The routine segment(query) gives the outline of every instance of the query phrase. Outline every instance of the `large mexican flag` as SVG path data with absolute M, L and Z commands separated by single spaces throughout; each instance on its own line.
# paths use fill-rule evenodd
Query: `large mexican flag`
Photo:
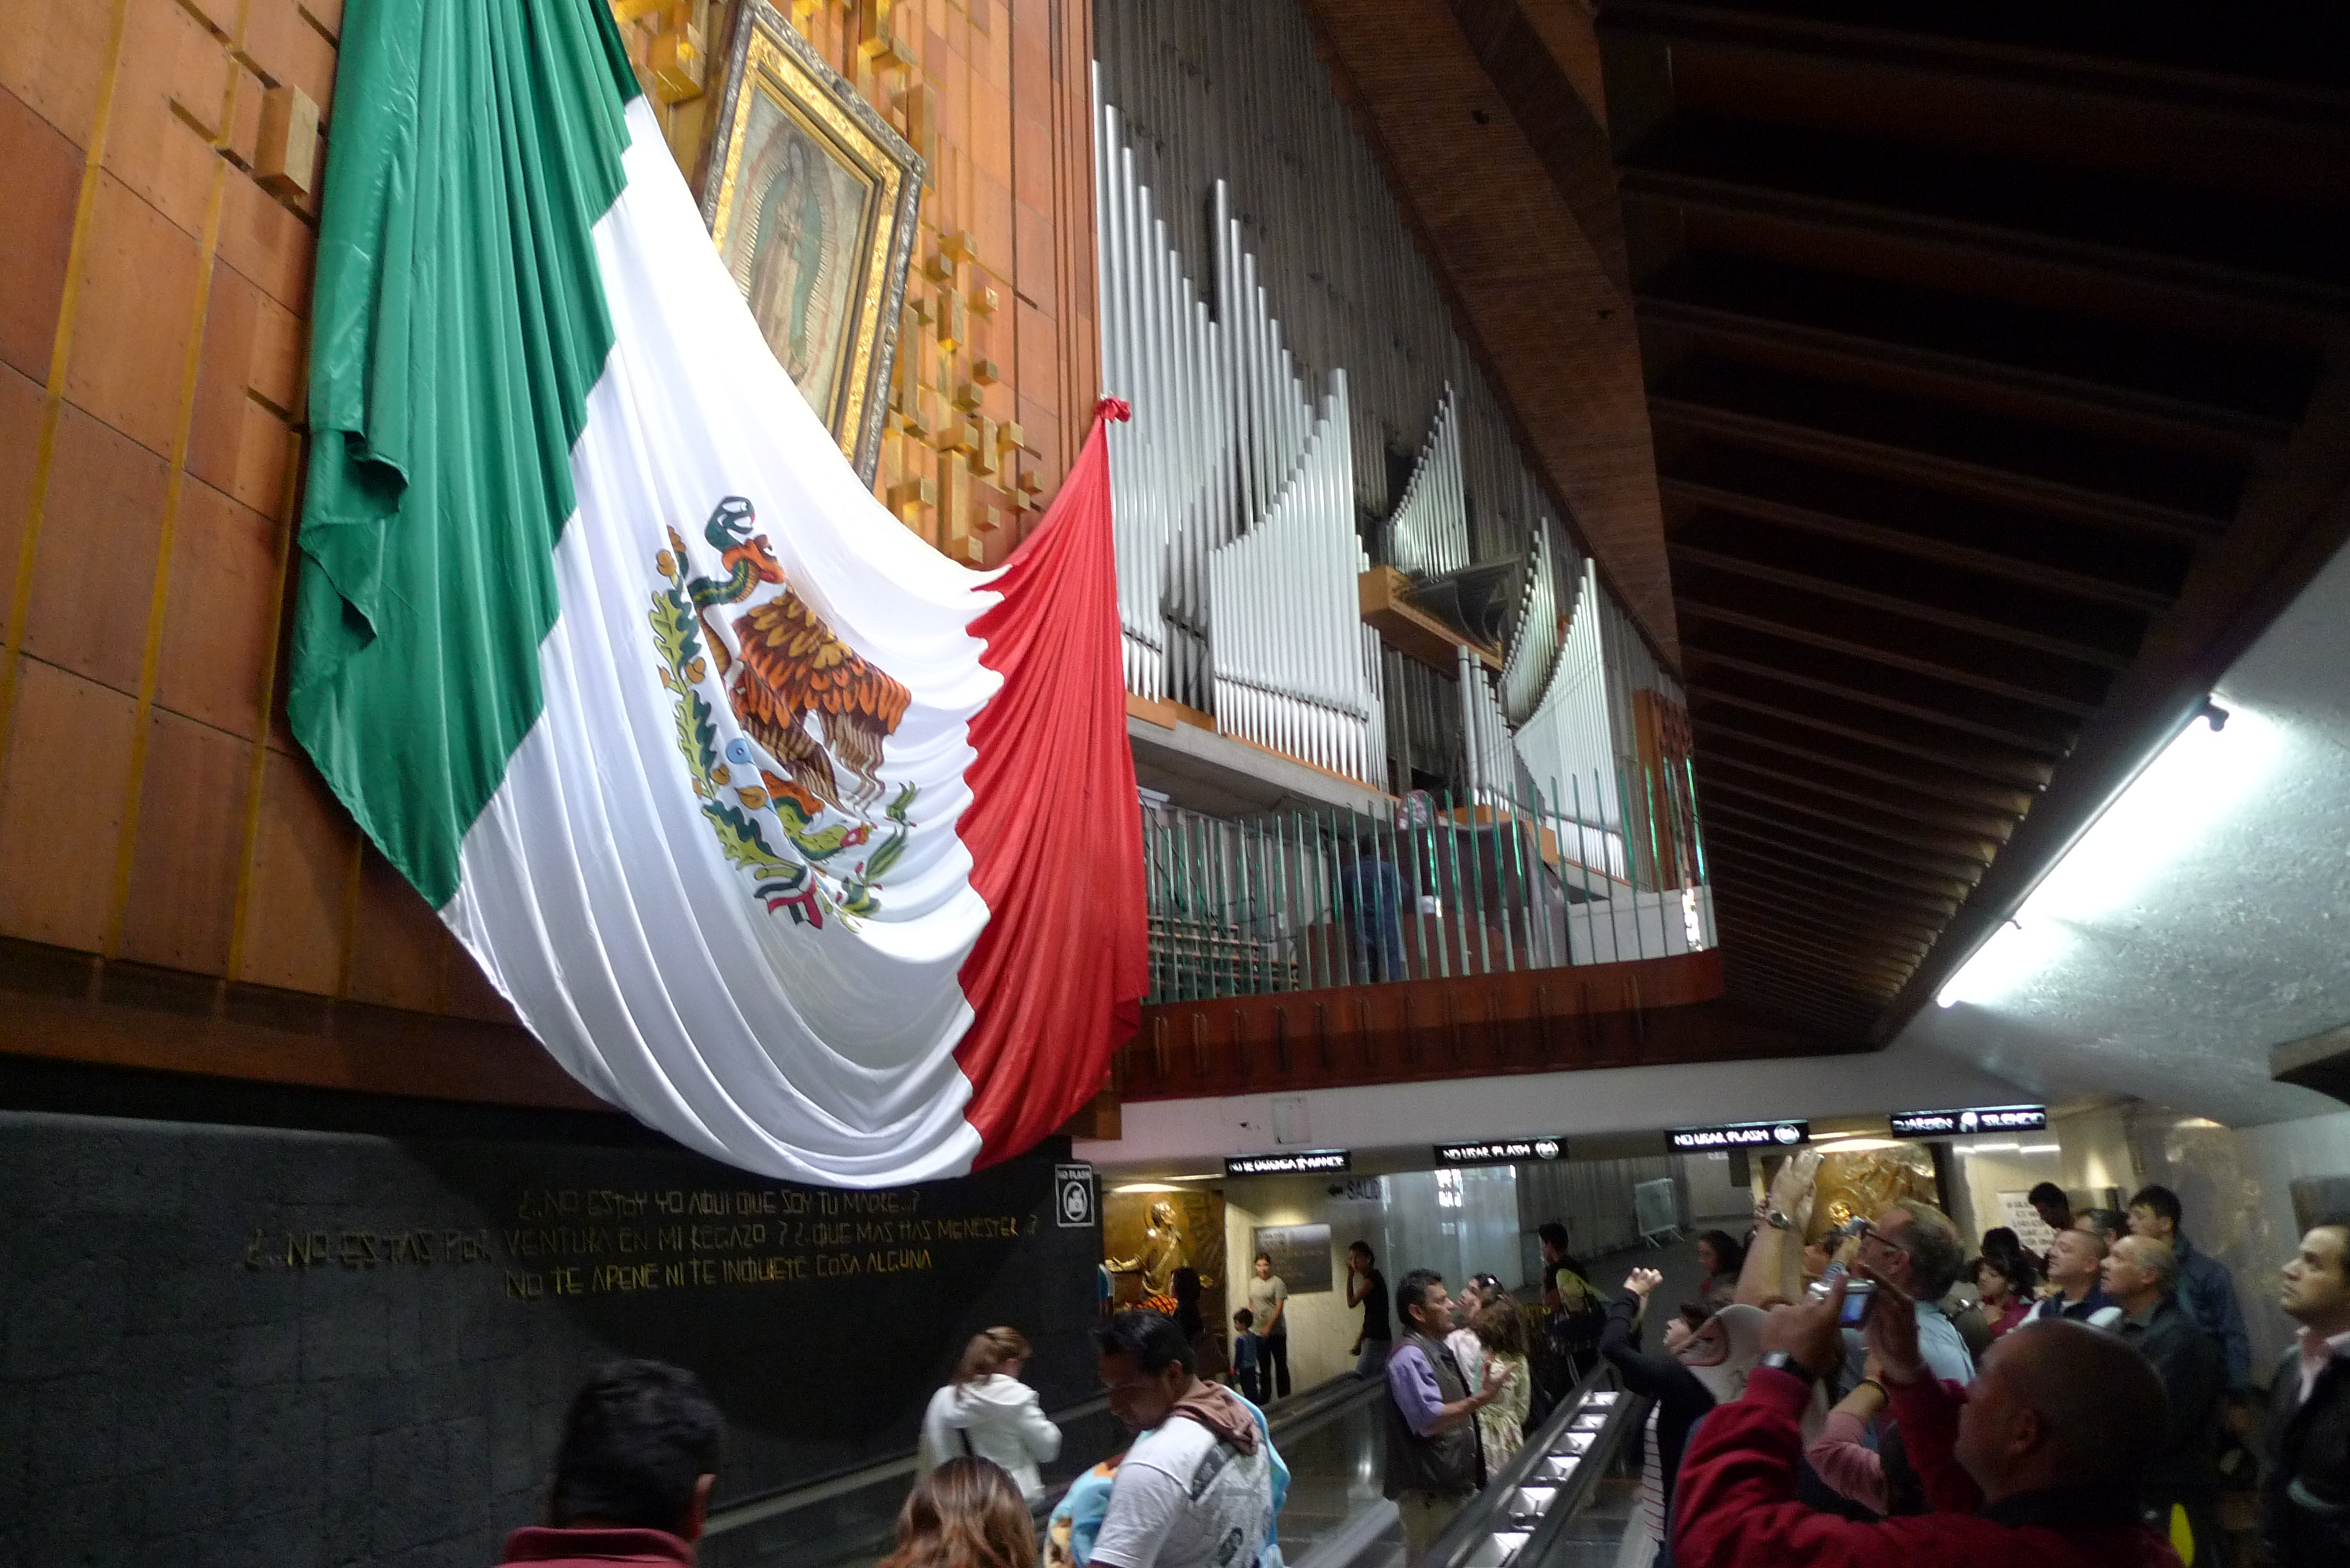
M 308 471 L 290 708 L 295 732 L 374 844 L 426 897 L 547 1049 L 586 1085 L 685 1144 L 742 1168 L 788 1179 L 870 1187 L 955 1174 L 1026 1149 L 1094 1094 L 1145 986 L 1139 827 L 1124 719 L 1105 453 L 1097 431 L 1038 530 L 999 572 L 971 573 L 916 540 L 872 499 L 773 357 L 719 257 L 633 78 L 602 0 L 367 0 L 346 15 L 316 286 Z

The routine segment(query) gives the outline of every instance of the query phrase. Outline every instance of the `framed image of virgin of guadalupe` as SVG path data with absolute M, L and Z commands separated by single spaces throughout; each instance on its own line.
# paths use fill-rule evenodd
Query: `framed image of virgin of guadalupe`
M 921 161 L 910 145 L 764 0 L 746 0 L 735 23 L 702 197 L 702 213 L 721 255 L 775 356 L 869 486 L 873 479 L 923 175 Z

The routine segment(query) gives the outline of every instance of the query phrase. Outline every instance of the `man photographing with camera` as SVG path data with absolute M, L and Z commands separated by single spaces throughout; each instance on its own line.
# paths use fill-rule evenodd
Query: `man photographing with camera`
M 2164 1425 L 2165 1395 L 2150 1366 L 2130 1345 L 2080 1324 L 2063 1321 L 2026 1324 L 1996 1344 L 1971 1388 L 1936 1378 L 1920 1343 L 1921 1305 L 1901 1282 L 1864 1256 L 1855 1267 L 1877 1287 L 1865 1321 L 1866 1345 L 1878 1358 L 1897 1423 L 1933 1512 L 1863 1523 L 1818 1511 L 1794 1500 L 1803 1415 L 1816 1384 L 1843 1366 L 1846 1282 L 1838 1278 L 1824 1297 L 1774 1309 L 1762 1332 L 1763 1355 L 1741 1399 L 1713 1410 L 1690 1441 L 1677 1495 L 1673 1559 L 1678 1568 L 1759 1568 L 1790 1563 L 1830 1563 L 1868 1568 L 1995 1562 L 2070 1568 L 2178 1568 L 2178 1557 L 2161 1535 L 2140 1521 L 2135 1500 L 2145 1457 L 2141 1436 Z

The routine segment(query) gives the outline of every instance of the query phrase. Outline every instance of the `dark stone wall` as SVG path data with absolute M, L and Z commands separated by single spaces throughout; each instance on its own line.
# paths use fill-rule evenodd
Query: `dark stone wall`
M 860 1465 L 911 1446 L 923 1403 L 976 1329 L 1010 1323 L 1037 1344 L 1029 1376 L 1051 1409 L 1095 1392 L 1088 1348 L 1099 1231 L 1059 1227 L 1050 1199 L 1055 1147 L 962 1180 L 865 1196 L 780 1186 L 688 1155 L 620 1121 L 404 1106 L 378 1132 L 360 1101 L 310 1127 L 100 1116 L 53 1109 L 0 1110 L 0 1562 L 490 1564 L 505 1531 L 536 1519 L 562 1410 L 582 1376 L 608 1357 L 651 1355 L 697 1369 L 731 1421 L 721 1502 Z

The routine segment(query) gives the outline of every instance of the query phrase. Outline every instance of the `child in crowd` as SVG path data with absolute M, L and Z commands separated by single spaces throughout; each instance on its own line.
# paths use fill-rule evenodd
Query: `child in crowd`
M 1532 1394 L 1528 1365 L 1531 1345 L 1523 1311 L 1506 1293 L 1496 1292 L 1486 1297 L 1468 1325 L 1484 1352 L 1481 1361 L 1510 1367 L 1513 1374 L 1496 1400 L 1478 1412 L 1477 1419 L 1487 1476 L 1495 1474 L 1521 1447 Z
M 1253 1331 L 1254 1316 L 1252 1311 L 1243 1307 L 1233 1314 L 1234 1332 L 1231 1375 L 1232 1384 L 1244 1397 L 1261 1405 L 1264 1399 L 1261 1378 L 1260 1338 Z

